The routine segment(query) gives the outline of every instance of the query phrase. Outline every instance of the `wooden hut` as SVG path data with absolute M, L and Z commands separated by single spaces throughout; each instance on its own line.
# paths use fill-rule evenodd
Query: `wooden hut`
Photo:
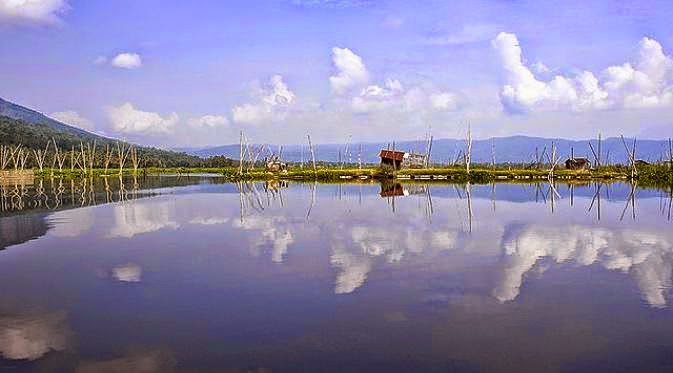
M 395 169 L 400 169 L 405 158 L 406 153 L 402 151 L 388 150 L 380 150 L 380 162 L 382 166 L 387 166 L 391 167 Z
M 588 158 L 582 157 L 574 157 L 567 159 L 565 162 L 565 168 L 569 170 L 583 170 L 588 169 L 591 167 L 591 163 Z

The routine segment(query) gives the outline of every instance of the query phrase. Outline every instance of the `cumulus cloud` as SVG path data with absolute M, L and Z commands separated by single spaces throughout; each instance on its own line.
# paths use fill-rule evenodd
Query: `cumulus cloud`
M 170 133 L 175 125 L 179 121 L 179 117 L 176 113 L 172 113 L 165 117 L 153 112 L 147 112 L 136 109 L 131 103 L 125 103 L 117 107 L 110 107 L 107 111 L 108 117 L 114 130 L 124 133 Z
M 190 119 L 188 123 L 192 126 L 197 127 L 206 127 L 211 128 L 226 127 L 229 125 L 229 121 L 226 116 L 212 115 L 206 115 L 204 116 Z
M 367 85 L 369 74 L 362 59 L 347 48 L 333 48 L 333 54 L 334 65 L 337 67 L 338 73 L 329 79 L 334 93 L 341 95 L 349 93 L 351 108 L 355 113 L 367 113 L 381 111 L 414 112 L 434 110 L 439 111 L 455 110 L 458 106 L 457 94 L 439 91 L 431 87 L 413 87 L 407 90 L 398 79 L 387 78 L 383 84 L 375 84 Z M 355 88 L 362 87 L 357 94 Z
M 49 116 L 54 119 L 63 123 L 83 129 L 91 132 L 94 128 L 94 124 L 86 118 L 82 117 L 78 112 L 74 111 L 64 111 L 60 112 L 55 112 L 50 114 Z
M 60 16 L 68 10 L 68 4 L 66 0 L 0 0 L 0 21 L 14 22 L 19 23 L 53 24 L 61 22 Z
M 232 110 L 232 116 L 234 121 L 239 123 L 256 124 L 276 121 L 284 119 L 290 106 L 295 102 L 296 98 L 295 94 L 288 88 L 281 75 L 273 75 L 270 79 L 267 85 L 258 89 L 253 95 L 257 102 L 236 106 Z
M 665 290 L 670 288 L 673 271 L 673 242 L 668 238 L 656 233 L 642 230 L 621 230 L 573 225 L 565 226 L 546 226 L 533 224 L 522 226 L 510 226 L 502 240 L 502 249 L 505 256 L 503 269 L 500 281 L 492 293 L 497 299 L 504 302 L 513 300 L 518 296 L 526 274 L 531 271 L 542 258 L 549 258 L 558 263 L 573 261 L 580 265 L 587 266 L 596 263 L 610 270 L 617 270 L 631 274 L 640 289 L 643 299 L 649 304 L 656 307 L 664 307 L 667 303 Z
M 338 94 L 343 94 L 353 88 L 364 86 L 368 81 L 368 72 L 360 56 L 357 55 L 347 48 L 343 48 L 333 47 L 332 54 L 333 63 L 337 71 L 336 75 L 330 76 L 329 79 L 333 91 Z
M 130 53 L 121 53 L 115 56 L 110 62 L 111 65 L 115 67 L 127 69 L 136 69 L 142 66 L 142 60 L 140 55 L 135 53 Z
M 635 64 L 629 63 L 608 67 L 597 76 L 589 71 L 583 71 L 572 77 L 557 75 L 548 81 L 539 80 L 524 62 L 521 46 L 515 34 L 501 32 L 492 42 L 492 46 L 499 54 L 505 74 L 505 83 L 500 94 L 501 102 L 507 111 L 513 113 L 522 113 L 535 110 L 566 110 L 581 111 L 612 108 L 640 108 L 673 105 L 673 58 L 664 54 L 662 46 L 655 40 L 643 37 L 638 46 L 639 51 Z M 530 67 L 539 71 L 545 65 L 539 62 Z
M 458 108 L 458 100 L 457 95 L 449 92 L 445 92 L 437 91 L 431 88 L 423 87 L 414 87 L 406 90 L 398 80 L 391 79 L 387 79 L 383 85 L 370 85 L 363 89 L 358 96 L 353 97 L 351 101 L 352 108 L 355 112 L 364 113 L 387 110 L 392 111 L 413 112 L 436 111 L 450 111 Z

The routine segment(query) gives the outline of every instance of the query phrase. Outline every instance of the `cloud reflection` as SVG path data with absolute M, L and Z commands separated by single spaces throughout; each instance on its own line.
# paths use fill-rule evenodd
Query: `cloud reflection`
M 236 220 L 232 221 L 232 227 L 249 231 L 254 231 L 259 234 L 252 237 L 251 246 L 256 254 L 265 247 L 271 246 L 272 250 L 271 260 L 278 263 L 283 262 L 284 258 L 288 251 L 288 247 L 295 242 L 291 227 L 286 218 L 282 216 L 273 216 L 254 215 L 243 218 L 243 220 Z
M 141 351 L 135 351 L 120 357 L 108 360 L 83 362 L 76 369 L 76 373 L 159 373 L 175 371 L 176 360 L 169 351 L 158 349 L 157 350 Z
M 112 275 L 115 280 L 122 282 L 128 282 L 133 283 L 141 281 L 142 273 L 142 268 L 136 264 L 132 263 L 129 263 L 124 265 L 116 267 L 112 269 Z
M 673 273 L 673 248 L 670 238 L 656 233 L 642 230 L 624 229 L 592 228 L 580 225 L 558 226 L 530 225 L 511 225 L 503 237 L 502 250 L 505 255 L 503 272 L 499 283 L 492 293 L 501 302 L 514 300 L 519 294 L 525 275 L 533 269 L 541 258 L 550 258 L 557 263 L 572 261 L 584 267 L 596 263 L 610 270 L 618 270 L 631 275 L 635 280 L 645 301 L 654 307 L 663 307 L 667 305 L 666 292 L 671 286 L 671 277 Z
M 51 351 L 61 351 L 67 348 L 71 332 L 68 326 L 65 313 L 49 313 L 47 314 L 34 315 L 28 316 L 10 316 L 0 317 L 0 355 L 6 359 L 17 360 L 36 360 Z
M 180 227 L 179 223 L 175 221 L 176 214 L 174 204 L 164 200 L 151 200 L 132 201 L 114 206 L 114 224 L 109 233 L 108 237 L 117 237 L 130 238 L 139 234 L 153 232 L 165 228 L 176 229 Z

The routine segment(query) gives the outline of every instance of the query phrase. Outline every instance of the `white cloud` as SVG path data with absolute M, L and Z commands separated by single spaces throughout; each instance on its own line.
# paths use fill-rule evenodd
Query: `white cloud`
M 455 110 L 458 104 L 456 95 L 452 93 L 442 92 L 444 93 L 439 93 L 430 95 L 429 99 L 432 107 L 438 110 Z
M 129 69 L 134 69 L 138 68 L 142 66 L 142 60 L 140 55 L 135 53 L 120 53 L 113 58 L 110 62 L 111 65 L 115 67 Z
M 192 126 L 197 127 L 207 127 L 211 128 L 226 127 L 229 125 L 229 121 L 226 116 L 210 115 L 206 115 L 204 116 L 190 119 L 188 123 Z
M 366 113 L 380 111 L 413 112 L 444 111 L 450 111 L 458 108 L 458 100 L 455 94 L 447 92 L 440 92 L 428 87 L 416 87 L 406 90 L 398 80 L 391 79 L 387 79 L 383 86 L 375 85 L 370 85 L 362 90 L 359 95 L 352 98 L 351 103 L 352 108 L 355 112 Z
M 500 94 L 501 102 L 508 112 L 525 112 L 537 110 L 564 110 L 581 111 L 611 108 L 634 108 L 653 107 L 673 104 L 673 58 L 665 55 L 660 44 L 653 39 L 643 38 L 639 44 L 639 51 L 635 66 L 630 63 L 606 68 L 597 78 L 592 72 L 584 71 L 571 78 L 558 75 L 547 81 L 538 80 L 529 67 L 525 65 L 518 39 L 514 34 L 502 32 L 492 41 L 492 46 L 499 53 L 505 74 L 505 83 Z M 538 71 L 548 69 L 539 61 L 531 67 Z
M 368 81 L 368 72 L 360 56 L 357 55 L 347 48 L 341 48 L 335 47 L 332 49 L 333 59 L 333 63 L 337 70 L 336 75 L 330 76 L 329 80 L 334 92 L 338 94 L 344 94 L 352 88 L 364 86 Z
M 66 0 L 0 0 L 0 21 L 5 20 L 9 22 L 28 23 L 55 24 L 61 21 L 60 16 L 68 10 L 68 4 Z
M 551 72 L 551 69 L 543 63 L 539 61 L 537 62 L 532 64 L 531 66 L 534 72 L 538 73 L 539 74 L 545 74 Z
M 108 108 L 108 117 L 112 125 L 114 130 L 124 133 L 170 133 L 175 125 L 179 120 L 177 113 L 172 113 L 165 117 L 153 112 L 147 112 L 135 109 L 131 103 L 125 103 L 120 106 Z
M 83 129 L 91 132 L 94 128 L 94 124 L 89 120 L 81 116 L 78 112 L 74 111 L 63 111 L 61 112 L 55 112 L 50 114 L 49 116 L 54 119 L 63 123 Z
M 257 102 L 236 106 L 232 109 L 232 116 L 234 121 L 240 123 L 257 124 L 267 122 L 272 122 L 284 119 L 288 109 L 296 100 L 295 94 L 288 88 L 281 75 L 273 75 L 267 86 L 259 89 L 254 93 Z

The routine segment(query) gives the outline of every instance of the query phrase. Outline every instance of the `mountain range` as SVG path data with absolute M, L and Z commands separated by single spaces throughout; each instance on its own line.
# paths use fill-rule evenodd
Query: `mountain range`
M 576 140 L 522 136 L 511 136 L 509 137 L 496 137 L 483 140 L 474 140 L 472 144 L 472 161 L 476 163 L 490 163 L 494 154 L 497 163 L 522 163 L 533 162 L 537 157 L 546 162 L 551 154 L 552 141 L 555 145 L 557 157 L 563 159 L 572 156 L 589 158 L 592 162 L 595 158 L 588 143 L 598 152 L 598 139 Z M 340 159 L 357 164 L 359 153 L 363 163 L 375 163 L 379 161 L 378 155 L 381 149 L 392 148 L 393 144 L 380 142 L 381 143 L 356 143 L 348 145 L 348 152 L 345 144 L 319 144 L 314 146 L 316 161 L 336 162 Z M 466 141 L 461 139 L 438 139 L 433 141 L 430 154 L 431 162 L 446 164 L 462 157 L 462 153 L 466 147 Z M 652 162 L 667 158 L 669 151 L 669 140 L 642 140 L 637 140 L 636 158 Z M 621 138 L 613 137 L 601 140 L 601 159 L 603 163 L 627 163 L 627 153 Z M 221 155 L 238 160 L 240 152 L 240 144 L 232 144 L 223 146 L 200 148 L 181 148 L 177 150 L 202 157 Z M 310 162 L 311 156 L 307 143 L 306 145 L 283 145 L 282 150 L 282 159 L 295 162 L 299 161 Z M 426 141 L 401 141 L 394 144 L 395 149 L 425 154 L 427 145 Z M 633 138 L 625 138 L 628 148 L 633 147 Z M 271 151 L 278 153 L 279 149 L 278 145 L 268 145 Z M 258 148 L 260 144 L 252 146 Z
M 67 149 L 72 145 L 78 146 L 80 141 L 92 141 L 96 139 L 99 144 L 113 143 L 118 140 L 106 138 L 60 122 L 36 111 L 10 102 L 0 98 L 0 143 L 5 144 L 21 143 L 25 146 L 37 148 L 43 147 L 50 138 L 56 137 L 59 145 Z M 536 154 L 546 162 L 551 152 L 552 141 L 555 145 L 557 157 L 564 159 L 572 154 L 578 157 L 585 157 L 593 161 L 594 157 L 589 144 L 598 152 L 598 139 L 575 140 L 524 136 L 493 137 L 492 138 L 472 141 L 472 160 L 476 163 L 490 163 L 494 154 L 497 163 L 524 163 L 533 162 L 536 158 Z M 426 153 L 427 141 L 400 141 L 395 143 L 373 142 L 348 144 L 348 150 L 346 144 L 318 144 L 314 146 L 316 161 L 329 162 L 337 162 L 341 159 L 347 162 L 358 163 L 359 154 L 363 163 L 378 163 L 380 150 L 394 147 L 399 150 L 421 153 Z M 238 160 L 240 149 L 239 143 L 221 146 L 197 148 L 175 148 L 171 151 L 145 147 L 140 148 L 157 159 L 165 158 L 164 162 L 168 165 L 194 165 L 199 163 L 199 159 L 220 156 Z M 432 142 L 430 156 L 431 162 L 446 164 L 460 158 L 466 146 L 465 139 L 437 139 Z M 669 158 L 669 140 L 639 140 L 637 142 L 637 158 L 651 162 Z M 601 140 L 601 158 L 604 163 L 627 163 L 627 153 L 621 138 L 613 137 Z M 283 145 L 282 150 L 282 158 L 287 161 L 298 162 L 302 160 L 309 162 L 311 157 L 308 145 Z M 269 150 L 277 153 L 280 149 L 278 145 L 267 145 Z M 627 138 L 626 143 L 630 148 L 633 144 L 633 138 Z M 253 145 L 256 149 L 262 145 Z

